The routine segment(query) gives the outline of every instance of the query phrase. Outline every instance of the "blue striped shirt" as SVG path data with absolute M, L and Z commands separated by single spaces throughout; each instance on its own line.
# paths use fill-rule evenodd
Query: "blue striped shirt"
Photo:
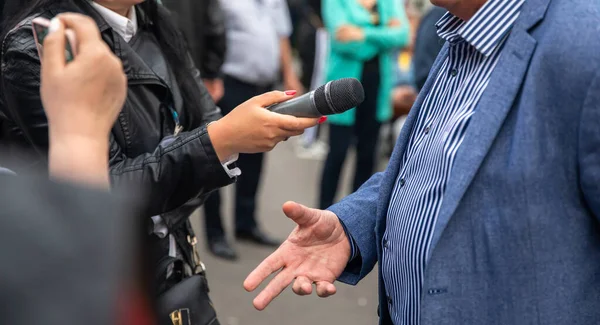
M 471 19 L 466 22 L 448 12 L 437 24 L 438 35 L 449 43 L 449 50 L 430 91 L 425 98 L 410 137 L 403 157 L 402 164 L 391 198 L 387 214 L 387 226 L 383 237 L 382 276 L 387 294 L 387 302 L 391 317 L 395 325 L 418 325 L 426 259 L 431 242 L 434 227 L 444 196 L 448 181 L 457 152 L 467 131 L 471 116 L 475 113 L 477 104 L 488 84 L 491 75 L 501 54 L 503 45 L 516 19 L 525 0 L 489 0 Z M 353 242 L 353 255 L 359 254 Z

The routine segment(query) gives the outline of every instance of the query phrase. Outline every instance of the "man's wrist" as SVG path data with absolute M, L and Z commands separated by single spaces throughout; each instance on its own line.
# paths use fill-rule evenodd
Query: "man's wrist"
M 110 185 L 108 168 L 109 150 L 108 136 L 93 137 L 72 135 L 62 135 L 50 134 L 49 159 L 49 173 L 51 177 L 108 189 Z

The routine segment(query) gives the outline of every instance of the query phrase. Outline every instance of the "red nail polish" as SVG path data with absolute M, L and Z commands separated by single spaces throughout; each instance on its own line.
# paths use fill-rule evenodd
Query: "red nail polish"
M 323 116 L 319 118 L 318 123 L 321 124 L 322 124 L 327 121 L 327 116 Z
M 289 91 L 285 91 L 284 93 L 289 96 L 292 96 L 296 94 L 298 92 L 295 90 L 287 90 Z

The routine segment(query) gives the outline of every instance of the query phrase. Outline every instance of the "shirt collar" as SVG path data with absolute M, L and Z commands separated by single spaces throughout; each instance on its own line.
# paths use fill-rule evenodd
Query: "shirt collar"
M 455 43 L 462 39 L 471 45 L 481 53 L 486 56 L 490 56 L 500 44 L 513 25 L 520 13 L 521 7 L 525 0 L 488 0 L 476 13 L 470 20 L 465 21 L 455 16 L 448 12 L 436 24 L 438 35 L 442 38 L 451 43 Z
M 102 6 L 93 1 L 92 0 L 91 4 L 94 8 L 106 21 L 111 28 L 116 32 L 127 42 L 129 42 L 137 32 L 138 24 L 135 6 L 133 6 L 129 12 L 128 17 L 125 17 L 118 14 L 109 9 Z

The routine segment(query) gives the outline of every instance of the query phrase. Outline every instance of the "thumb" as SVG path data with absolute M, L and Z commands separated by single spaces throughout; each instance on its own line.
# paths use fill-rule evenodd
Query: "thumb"
M 319 217 L 320 210 L 314 209 L 309 208 L 300 204 L 293 202 L 286 202 L 283 206 L 283 211 L 287 217 L 291 219 L 300 226 L 309 226 L 314 223 L 318 221 Z
M 295 91 L 288 91 L 284 92 L 280 91 L 271 91 L 255 97 L 251 100 L 257 104 L 263 107 L 267 107 L 277 103 L 283 102 L 292 98 L 293 98 L 296 93 Z
M 66 38 L 64 24 L 57 18 L 53 18 L 50 23 L 48 34 L 43 41 L 43 57 L 41 58 L 42 66 L 42 70 L 44 74 L 50 73 L 51 75 L 55 75 L 57 73 L 61 73 L 66 64 L 65 50 L 66 46 Z

